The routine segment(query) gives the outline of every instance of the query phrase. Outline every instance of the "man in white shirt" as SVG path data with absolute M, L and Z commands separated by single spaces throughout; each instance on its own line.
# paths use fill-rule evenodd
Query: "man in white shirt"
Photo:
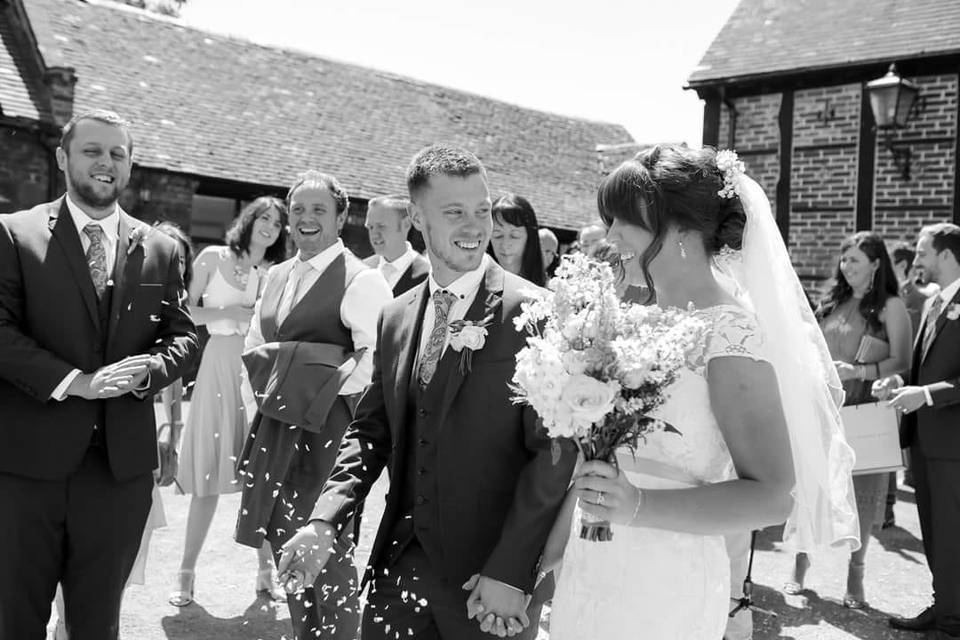
M 377 197 L 369 201 L 365 225 L 375 254 L 363 260 L 365 264 L 379 270 L 392 288 L 395 297 L 404 293 L 424 280 L 429 272 L 429 262 L 415 250 L 407 239 L 412 225 L 409 212 L 410 202 L 406 196 L 391 195 Z
M 66 196 L 26 211 L 0 216 L 0 419 L 3 435 L 0 456 L 0 638 L 43 638 L 56 585 L 63 585 L 66 624 L 74 638 L 116 639 L 121 592 L 133 565 L 150 508 L 157 447 L 152 395 L 184 374 L 199 351 L 195 330 L 186 307 L 177 243 L 122 211 L 117 202 L 131 175 L 133 143 L 127 122 L 111 111 L 94 111 L 76 115 L 65 127 L 56 160 L 66 179 Z
M 874 394 L 883 399 L 890 398 L 890 405 L 903 414 L 901 425 L 901 446 L 910 448 L 912 473 L 925 553 L 933 578 L 934 604 L 913 618 L 890 618 L 890 625 L 898 629 L 929 632 L 928 638 L 960 638 L 960 494 L 960 343 L 960 226 L 942 223 L 923 228 L 919 234 L 914 265 L 922 284 L 933 282 L 940 286 L 940 293 L 927 300 L 915 343 L 911 369 L 906 381 L 899 375 L 874 382 Z
M 370 382 L 380 309 L 392 299 L 392 292 L 380 272 L 366 266 L 344 246 L 339 237 L 349 206 L 347 195 L 333 176 L 313 171 L 301 175 L 288 194 L 290 234 L 297 248 L 296 256 L 270 269 L 252 319 L 244 356 L 260 406 L 241 456 L 240 467 L 245 478 L 236 538 L 239 543 L 259 547 L 268 538 L 278 558 L 285 543 L 306 521 L 331 470 L 345 430 L 352 419 L 358 396 Z M 325 582 L 334 588 L 317 589 L 305 584 L 306 591 L 287 596 L 296 638 L 355 638 L 359 620 L 357 576 L 352 559 L 352 526 L 336 543 L 336 558 L 329 564 Z M 250 358 L 262 353 L 278 376 L 255 378 Z M 326 404 L 316 419 L 318 398 Z M 329 384 L 339 385 L 336 394 L 328 394 Z

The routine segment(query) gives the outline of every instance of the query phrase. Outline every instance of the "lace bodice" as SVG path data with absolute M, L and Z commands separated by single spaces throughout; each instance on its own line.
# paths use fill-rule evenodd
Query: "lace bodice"
M 706 374 L 710 360 L 720 357 L 744 357 L 759 361 L 765 360 L 763 338 L 756 320 L 753 315 L 741 307 L 733 305 L 720 305 L 696 311 L 712 325 L 699 352 L 691 354 L 687 368 L 681 371 L 677 381 L 668 390 L 669 398 L 653 415 L 673 426 L 680 434 L 667 431 L 650 434 L 638 447 L 636 456 L 670 465 L 698 484 L 716 483 L 735 477 L 734 467 L 721 431 L 711 408 Z M 631 465 L 624 460 L 625 469 Z

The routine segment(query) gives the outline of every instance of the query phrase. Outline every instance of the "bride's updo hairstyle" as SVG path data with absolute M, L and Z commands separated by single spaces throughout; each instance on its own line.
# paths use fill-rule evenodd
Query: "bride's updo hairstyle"
M 716 256 L 724 246 L 734 250 L 741 250 L 746 217 L 739 197 L 725 198 L 718 194 L 724 188 L 723 176 L 716 164 L 716 150 L 708 147 L 698 150 L 679 145 L 659 145 L 640 152 L 631 160 L 624 162 L 603 180 L 598 191 L 598 209 L 601 217 L 608 228 L 616 220 L 640 227 L 653 235 L 653 241 L 640 257 L 647 286 L 653 292 L 654 285 L 648 267 L 661 250 L 665 236 L 671 228 L 700 233 L 707 256 Z

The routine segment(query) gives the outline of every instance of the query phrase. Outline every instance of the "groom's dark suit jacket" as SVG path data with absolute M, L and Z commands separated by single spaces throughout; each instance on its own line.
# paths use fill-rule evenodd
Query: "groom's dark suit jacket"
M 952 387 L 931 392 L 933 403 L 904 416 L 901 423 L 901 445 L 911 449 L 911 467 L 925 553 L 933 578 L 937 624 L 954 634 L 960 634 L 960 513 L 960 317 L 951 320 L 950 305 L 960 304 L 960 291 L 940 312 L 934 327 L 935 337 L 928 350 L 923 352 L 925 321 L 934 298 L 927 301 L 914 350 L 908 385 L 928 385 L 940 382 L 949 382 Z
M 180 376 L 198 352 L 195 328 L 186 310 L 176 242 L 159 232 L 148 233 L 130 250 L 132 230 L 150 228 L 121 211 L 116 262 L 108 295 L 98 302 L 78 232 L 62 197 L 33 209 L 0 216 L 0 406 L 2 413 L 0 472 L 42 480 L 63 480 L 78 468 L 91 442 L 95 423 L 102 426 L 111 471 L 118 481 L 150 472 L 157 464 L 153 394 Z M 147 353 L 159 356 L 147 392 L 94 402 L 71 396 L 60 402 L 51 399 L 52 392 L 75 367 L 86 374 L 130 355 Z
M 951 321 L 946 307 L 960 303 L 960 291 L 940 313 L 934 328 L 936 335 L 927 352 L 923 354 L 924 328 L 928 311 L 934 299 L 928 299 L 915 343 L 908 385 L 926 385 L 944 381 L 952 383 L 952 388 L 931 393 L 934 403 L 932 407 L 924 406 L 902 418 L 902 447 L 917 446 L 927 457 L 960 460 L 960 317 Z
M 525 344 L 525 334 L 514 329 L 513 320 L 520 312 L 521 290 L 534 285 L 505 271 L 490 260 L 479 291 L 464 319 L 478 322 L 488 319 L 486 345 L 472 355 L 470 372 L 461 372 L 460 354 L 448 346 L 428 387 L 419 397 L 413 374 L 424 314 L 433 311 L 426 281 L 387 305 L 381 317 L 372 383 L 364 393 L 340 450 L 337 464 L 312 515 L 341 529 L 390 460 L 390 494 L 370 558 L 370 569 L 386 563 L 393 531 L 411 504 L 417 539 L 435 567 L 451 584 L 458 587 L 476 572 L 532 593 L 543 546 L 565 495 L 577 455 L 571 441 L 551 442 L 530 408 L 512 403 L 509 383 L 515 369 L 515 355 Z

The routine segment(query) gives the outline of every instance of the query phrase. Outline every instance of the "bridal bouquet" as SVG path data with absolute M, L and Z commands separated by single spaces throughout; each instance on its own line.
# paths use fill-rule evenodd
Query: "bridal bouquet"
M 610 265 L 578 254 L 564 257 L 547 292 L 531 292 L 515 322 L 517 330 L 528 330 L 527 346 L 518 353 L 513 385 L 516 402 L 528 404 L 535 410 L 551 437 L 574 438 L 587 461 L 595 459 L 616 463 L 615 451 L 622 446 L 635 447 L 649 432 L 673 428 L 649 415 L 666 400 L 666 390 L 676 379 L 687 358 L 687 354 L 701 344 L 707 324 L 689 312 L 620 302 L 615 290 L 615 277 Z M 583 520 L 580 537 L 598 542 L 613 539 L 609 522 Z

